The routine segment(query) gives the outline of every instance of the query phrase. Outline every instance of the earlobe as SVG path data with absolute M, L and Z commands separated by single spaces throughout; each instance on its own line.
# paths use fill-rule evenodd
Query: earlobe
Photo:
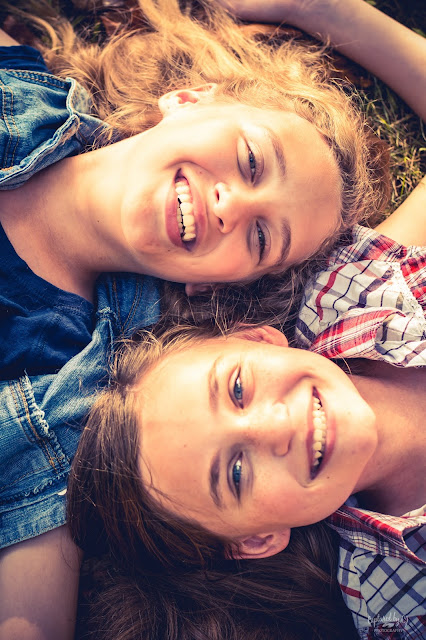
M 212 96 L 216 92 L 217 86 L 215 83 L 207 83 L 193 88 L 174 90 L 162 95 L 159 99 L 158 104 L 163 117 L 165 117 L 174 113 L 179 109 L 188 105 L 195 104 Z
M 275 555 L 285 549 L 289 544 L 291 529 L 287 528 L 279 531 L 254 535 L 243 539 L 237 542 L 234 547 L 231 547 L 230 556 L 235 559 L 256 559 L 269 557 Z
M 288 347 L 288 341 L 283 333 L 274 327 L 267 325 L 257 326 L 241 325 L 241 329 L 235 336 L 241 338 L 257 342 L 264 342 L 278 346 Z

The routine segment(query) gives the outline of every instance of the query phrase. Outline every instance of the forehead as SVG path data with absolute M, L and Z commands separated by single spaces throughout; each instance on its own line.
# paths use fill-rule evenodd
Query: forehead
M 227 100 L 220 97 L 211 99 L 213 100 L 205 104 L 205 108 L 213 108 L 216 112 L 220 112 L 248 124 L 251 123 L 268 129 L 282 135 L 285 132 L 289 132 L 289 129 L 297 131 L 300 142 L 312 142 L 313 139 L 322 147 L 329 147 L 324 138 L 314 125 L 305 118 L 296 113 L 292 108 L 285 108 L 281 109 L 268 106 L 260 107 L 244 103 L 234 99 Z
M 156 441 L 157 445 L 168 433 L 176 440 L 182 435 L 182 431 L 176 431 L 175 426 L 181 421 L 187 425 L 201 416 L 206 423 L 208 418 L 210 376 L 215 361 L 226 354 L 238 360 L 242 351 L 246 352 L 260 346 L 252 342 L 231 337 L 225 338 L 218 337 L 205 340 L 164 355 L 162 359 L 150 369 L 140 382 L 136 392 L 138 396 L 139 412 L 142 430 L 142 448 L 146 443 Z
M 160 393 L 169 385 L 185 384 L 177 376 L 180 370 L 196 368 L 201 374 L 204 366 L 206 371 L 213 362 L 214 357 L 224 352 L 238 351 L 246 347 L 245 342 L 233 336 L 225 337 L 217 337 L 201 339 L 175 348 L 162 356 L 149 370 L 143 377 L 139 384 L 139 390 L 142 400 L 152 399 L 154 394 Z
M 272 149 L 278 160 L 278 164 L 283 167 L 286 178 L 291 181 L 293 192 L 289 196 L 296 195 L 303 201 L 298 203 L 301 207 L 305 202 L 310 207 L 313 199 L 319 208 L 323 205 L 328 209 L 340 211 L 341 181 L 340 170 L 332 149 L 320 131 L 310 122 L 291 109 L 281 110 L 270 108 L 261 108 L 233 101 L 229 103 L 218 101 L 215 108 L 222 108 L 229 118 L 234 119 L 236 126 L 240 127 L 249 136 L 253 133 L 257 142 L 264 143 L 266 148 Z
M 136 391 L 139 396 L 140 451 L 139 456 L 141 474 L 144 480 L 166 494 L 178 499 L 184 479 L 182 475 L 185 469 L 191 468 L 190 478 L 199 478 L 199 483 L 205 481 L 203 470 L 206 464 L 207 446 L 202 446 L 209 422 L 207 413 L 208 403 L 208 372 L 214 359 L 216 340 L 206 340 L 205 342 L 166 355 L 144 377 Z M 189 489 L 185 474 L 185 492 Z M 197 496 L 200 487 L 194 487 Z M 202 418 L 202 430 L 199 426 Z

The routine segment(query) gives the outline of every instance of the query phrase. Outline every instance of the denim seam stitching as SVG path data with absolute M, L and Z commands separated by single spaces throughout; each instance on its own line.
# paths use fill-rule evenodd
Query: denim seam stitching
M 126 327 L 127 329 L 130 324 L 136 312 L 136 310 L 139 305 L 142 295 L 142 287 L 138 282 L 137 287 L 137 289 L 134 296 L 132 305 L 127 318 Z
M 29 71 L 19 70 L 10 69 L 9 72 L 18 77 L 35 83 L 39 83 L 50 86 L 56 88 L 67 90 L 67 82 L 50 74 L 44 74 L 44 75 L 40 72 L 33 72 Z
M 50 487 L 64 478 L 68 478 L 69 474 L 69 470 L 64 470 L 59 473 L 55 477 L 48 480 L 43 487 L 42 491 L 38 491 L 31 490 L 30 492 L 26 491 L 21 491 L 20 493 L 4 498 L 2 497 L 0 501 L 0 506 L 8 504 L 15 503 L 20 500 L 28 498 L 32 495 L 40 495 L 44 492 Z M 0 488 L 8 488 L 12 486 L 12 484 L 10 484 Z M 5 512 L 0 511 L 0 519 Z
M 123 324 L 121 316 L 121 311 L 120 306 L 118 301 L 117 282 L 115 277 L 114 277 L 112 282 L 112 286 L 114 297 L 115 306 L 117 310 L 117 318 L 119 326 L 121 331 L 123 330 Z
M 9 149 L 12 141 L 10 135 L 5 152 L 5 162 L 9 162 L 9 167 L 4 167 L 4 170 L 13 168 L 16 151 L 19 143 L 20 136 L 20 132 L 13 115 L 14 94 L 12 88 L 5 85 L 3 81 L 0 79 L 1 87 L 2 85 L 3 101 L 2 108 L 4 120 L 9 129 L 14 130 L 14 134 L 16 137 L 16 143 L 14 148 L 10 153 Z M 9 94 L 10 100 L 10 116 L 8 113 L 6 99 L 7 94 Z M 9 155 L 11 152 L 11 160 L 9 160 Z
M 31 420 L 30 413 L 28 409 L 28 403 L 22 388 L 21 381 L 18 382 L 18 387 L 20 395 L 24 403 L 25 411 L 28 423 L 35 437 L 37 444 L 41 447 L 45 454 L 50 465 L 56 473 L 58 472 L 56 468 L 54 460 L 49 450 L 48 444 L 43 441 L 39 436 Z M 60 467 L 60 464 L 56 454 L 54 454 L 59 465 Z
M 11 394 L 15 407 L 17 415 L 17 417 L 21 425 L 22 425 L 20 414 L 19 406 L 16 395 L 13 383 L 9 382 L 9 386 Z M 33 444 L 32 440 L 29 437 L 26 430 L 24 429 L 23 428 L 23 432 L 25 436 L 30 444 Z
M 118 294 L 116 284 L 116 280 L 114 277 L 113 282 L 113 289 L 115 300 L 115 305 L 117 309 L 117 312 L 120 328 L 123 333 L 130 325 L 140 301 L 142 296 L 142 287 L 138 282 L 135 294 L 133 298 L 132 304 L 124 324 L 121 318 L 120 307 L 118 299 Z
M 51 467 L 42 466 L 44 467 L 39 467 L 35 469 L 31 469 L 30 473 L 27 473 L 23 474 L 11 482 L 7 484 L 3 485 L 0 486 L 0 491 L 11 488 L 22 480 L 40 472 L 44 471 Z M 25 492 L 21 492 L 21 496 L 26 496 Z M 12 500 L 16 499 L 15 495 Z

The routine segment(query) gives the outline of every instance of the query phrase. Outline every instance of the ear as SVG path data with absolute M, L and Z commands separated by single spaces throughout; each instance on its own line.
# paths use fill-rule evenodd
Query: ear
M 214 83 L 207 83 L 196 87 L 185 89 L 171 91 L 162 95 L 159 99 L 158 104 L 163 117 L 170 115 L 176 112 L 176 110 L 189 105 L 194 104 L 213 96 L 218 86 Z
M 207 283 L 187 283 L 185 286 L 185 292 L 188 297 L 205 293 L 209 293 L 213 291 L 215 285 Z
M 255 326 L 246 325 L 242 324 L 240 330 L 235 334 L 235 337 L 249 340 L 257 342 L 264 342 L 278 346 L 288 347 L 288 341 L 284 334 L 276 328 L 267 325 Z
M 256 559 L 269 557 L 275 555 L 285 549 L 289 544 L 291 529 L 285 529 L 278 531 L 254 535 L 243 539 L 236 543 L 234 547 L 231 547 L 231 557 L 235 559 Z

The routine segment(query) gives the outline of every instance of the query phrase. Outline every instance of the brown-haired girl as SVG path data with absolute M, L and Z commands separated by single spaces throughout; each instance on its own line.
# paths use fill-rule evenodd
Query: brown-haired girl
M 338 568 L 342 590 L 360 631 L 372 624 L 368 617 L 380 616 L 379 603 L 407 617 L 414 637 L 422 630 L 426 581 L 424 569 L 426 539 L 424 510 L 426 443 L 423 426 L 425 408 L 424 369 L 395 370 L 391 366 L 360 362 L 357 375 L 347 375 L 335 363 L 311 352 L 288 348 L 284 335 L 270 327 L 244 328 L 230 337 L 210 337 L 201 329 L 174 327 L 157 339 L 148 333 L 125 345 L 117 362 L 112 385 L 95 404 L 80 441 L 69 488 L 69 522 L 76 541 L 88 552 L 106 551 L 139 582 L 138 573 L 152 564 L 190 573 L 198 565 L 208 572 L 211 567 L 216 580 L 226 557 L 259 561 L 290 550 L 293 531 L 336 513 L 329 523 L 341 533 L 341 557 L 352 558 Z M 386 576 L 385 584 L 377 586 L 377 601 L 365 602 L 363 592 L 374 591 L 377 573 Z M 353 493 L 358 495 L 358 505 L 339 508 Z M 304 578 L 308 581 L 309 569 L 302 563 Z M 303 539 L 303 528 L 296 539 Z

